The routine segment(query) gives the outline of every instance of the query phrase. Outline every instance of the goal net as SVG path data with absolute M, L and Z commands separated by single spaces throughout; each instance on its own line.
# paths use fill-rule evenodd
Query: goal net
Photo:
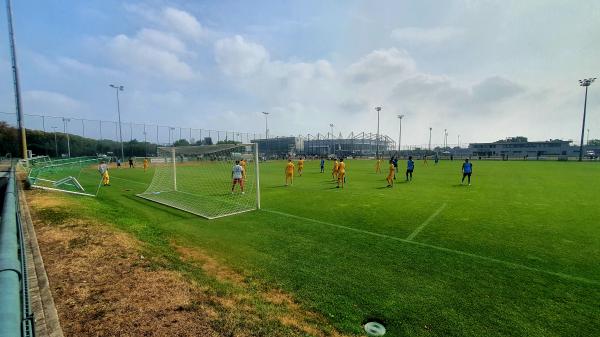
M 146 191 L 138 195 L 139 197 L 195 214 L 210 219 L 231 215 L 260 208 L 259 180 L 256 144 L 220 144 L 212 145 L 173 147 L 162 147 L 158 149 L 158 156 L 150 161 L 154 169 L 154 176 Z M 237 161 L 244 160 L 246 166 L 243 179 L 243 193 L 239 181 L 232 193 L 233 177 L 232 171 Z
M 91 196 L 97 196 L 100 186 L 101 180 L 101 176 L 98 171 L 99 158 L 94 157 L 78 157 L 73 158 L 51 161 L 37 163 L 31 166 L 28 176 L 28 180 L 32 187 L 36 188 L 75 194 Z

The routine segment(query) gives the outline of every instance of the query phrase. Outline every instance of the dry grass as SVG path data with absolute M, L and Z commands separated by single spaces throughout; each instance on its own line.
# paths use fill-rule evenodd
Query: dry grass
M 183 247 L 176 247 L 183 261 L 202 268 L 205 273 L 219 282 L 231 284 L 237 291 L 224 295 L 211 291 L 210 285 L 194 283 L 179 272 L 157 268 L 148 258 L 141 255 L 142 243 L 128 235 L 88 219 L 71 219 L 67 210 L 75 206 L 71 199 L 44 192 L 35 191 L 28 194 L 33 219 L 61 323 L 66 336 L 293 336 L 341 336 L 321 317 L 300 307 L 291 296 L 278 290 L 260 292 L 250 288 L 244 276 L 219 263 L 205 252 Z

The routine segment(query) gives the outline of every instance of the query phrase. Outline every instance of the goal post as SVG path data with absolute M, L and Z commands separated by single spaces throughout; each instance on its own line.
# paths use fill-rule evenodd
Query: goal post
M 257 144 L 225 144 L 175 147 L 159 147 L 157 157 L 150 160 L 155 171 L 152 180 L 145 191 L 137 195 L 142 198 L 178 209 L 210 219 L 222 217 L 254 210 L 260 208 L 259 169 L 257 150 Z M 234 184 L 233 171 L 236 161 L 245 161 L 245 169 L 243 178 Z

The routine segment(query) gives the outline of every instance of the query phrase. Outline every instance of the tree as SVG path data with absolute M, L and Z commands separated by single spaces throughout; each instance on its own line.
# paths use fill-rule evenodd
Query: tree
M 593 140 L 589 140 L 588 145 L 591 146 L 600 146 L 600 139 L 591 139 Z
M 185 139 L 179 139 L 173 143 L 173 146 L 177 147 L 180 146 L 188 146 L 191 144 Z

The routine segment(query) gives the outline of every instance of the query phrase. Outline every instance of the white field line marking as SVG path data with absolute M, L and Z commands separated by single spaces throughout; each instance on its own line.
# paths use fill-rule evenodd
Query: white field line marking
M 424 228 L 425 227 L 448 205 L 445 203 L 443 204 L 442 204 L 440 208 L 439 208 L 429 217 L 417 228 L 405 239 L 409 241 L 410 241 L 414 239 Z
M 597 285 L 600 285 L 600 281 L 558 272 L 549 271 L 528 266 L 521 264 L 489 257 L 452 249 L 415 241 L 411 241 L 397 237 L 340 225 L 295 215 L 273 210 L 261 209 L 262 211 L 287 217 L 325 225 L 364 234 L 392 240 L 427 248 L 463 256 L 465 256 L 489 262 L 492 262 L 516 269 L 522 269 L 554 276 L 574 281 Z

